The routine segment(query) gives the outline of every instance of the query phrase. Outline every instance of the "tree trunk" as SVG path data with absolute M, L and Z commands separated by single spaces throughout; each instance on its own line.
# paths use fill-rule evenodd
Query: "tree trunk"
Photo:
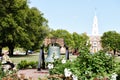
M 14 47 L 12 46 L 8 46 L 9 50 L 9 56 L 13 56 Z
M 116 54 L 116 49 L 113 50 L 114 54 L 115 56 Z
M 28 55 L 28 50 L 26 50 L 26 54 L 24 55 Z
M 0 46 L 0 56 L 2 56 L 2 46 Z

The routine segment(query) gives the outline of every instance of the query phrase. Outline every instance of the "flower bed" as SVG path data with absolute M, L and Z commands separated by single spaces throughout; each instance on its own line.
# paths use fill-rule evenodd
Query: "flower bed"
M 50 68 L 49 69 L 50 76 L 47 78 L 65 78 L 65 79 L 69 78 L 73 80 L 110 80 L 108 79 L 112 78 L 112 74 L 114 73 L 117 66 L 116 67 L 116 62 L 114 61 L 114 57 L 113 57 L 109 55 L 105 55 L 107 54 L 103 52 L 99 52 L 94 54 L 90 54 L 90 53 L 86 51 L 85 53 L 84 51 L 80 53 L 82 54 L 80 55 L 74 60 L 73 61 L 69 60 L 66 61 L 64 58 L 60 59 L 56 59 L 53 63 L 49 63 L 53 66 Z M 59 76 L 62 75 L 62 77 Z

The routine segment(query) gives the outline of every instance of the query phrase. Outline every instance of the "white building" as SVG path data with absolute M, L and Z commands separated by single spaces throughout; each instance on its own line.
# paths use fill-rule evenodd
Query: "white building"
M 95 14 L 93 22 L 92 33 L 92 35 L 88 37 L 90 37 L 90 45 L 91 43 L 90 52 L 93 53 L 94 53 L 102 49 L 100 41 L 101 39 L 101 37 L 98 31 L 98 20 L 96 14 Z

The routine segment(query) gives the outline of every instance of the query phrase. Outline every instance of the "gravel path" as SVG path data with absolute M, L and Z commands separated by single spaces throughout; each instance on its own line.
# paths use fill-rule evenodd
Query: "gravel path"
M 23 70 L 19 70 L 18 73 L 19 78 L 21 74 L 25 75 L 25 78 L 29 79 L 31 76 L 32 79 L 30 80 L 38 80 L 38 78 L 43 78 L 47 77 L 48 73 L 48 70 L 45 70 L 37 71 L 37 69 L 27 69 Z M 46 80 L 45 78 L 44 80 Z

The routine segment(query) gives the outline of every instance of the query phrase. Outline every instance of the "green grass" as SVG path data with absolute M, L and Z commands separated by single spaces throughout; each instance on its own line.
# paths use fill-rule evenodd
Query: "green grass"
M 25 60 L 29 62 L 30 61 L 38 61 L 39 57 L 39 53 L 32 53 L 34 54 L 30 54 L 26 56 L 27 55 L 22 55 L 11 57 L 10 57 L 12 61 L 16 64 L 18 64 L 21 60 Z M 75 56 L 70 54 L 69 58 L 71 59 L 75 59 L 77 57 Z M 118 57 L 116 57 L 115 60 L 116 62 L 120 62 L 120 56 Z M 61 57 L 65 57 L 65 55 L 61 55 Z M 48 55 L 45 55 L 45 59 L 47 56 Z
M 118 62 L 120 62 L 120 56 L 116 56 L 118 57 L 115 57 L 115 61 Z
M 39 57 L 39 53 L 32 53 L 34 54 L 24 55 L 18 55 L 11 57 L 10 57 L 12 61 L 16 64 L 19 64 L 17 63 L 21 62 L 21 60 L 25 60 L 29 62 L 30 61 L 38 61 Z M 69 58 L 71 59 L 75 59 L 77 57 L 70 54 Z M 65 55 L 61 55 L 61 57 L 65 57 Z M 45 55 L 45 59 L 47 56 L 48 55 Z
M 30 61 L 38 61 L 39 55 L 39 53 L 33 53 L 35 54 L 23 55 L 15 55 L 17 56 L 10 57 L 12 61 L 16 64 L 17 64 L 23 60 Z

